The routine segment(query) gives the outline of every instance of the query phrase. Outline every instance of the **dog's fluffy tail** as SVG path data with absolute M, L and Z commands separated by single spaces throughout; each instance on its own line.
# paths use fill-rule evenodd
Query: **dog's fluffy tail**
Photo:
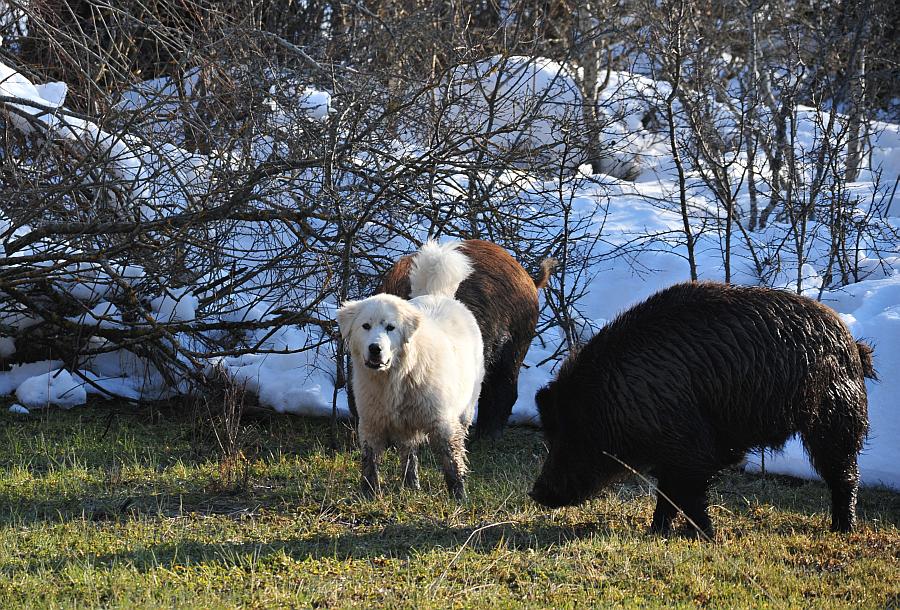
M 426 295 L 441 295 L 453 298 L 458 287 L 473 271 L 472 265 L 468 257 L 460 251 L 460 242 L 450 242 L 442 244 L 430 240 L 423 245 L 417 254 L 413 258 L 409 276 L 411 288 L 410 298 Z

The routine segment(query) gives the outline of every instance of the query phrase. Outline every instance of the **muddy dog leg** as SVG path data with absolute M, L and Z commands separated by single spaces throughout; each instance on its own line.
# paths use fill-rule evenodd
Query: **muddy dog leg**
M 404 445 L 399 448 L 399 452 L 401 457 L 401 463 L 403 467 L 403 483 L 405 487 L 416 490 L 420 489 L 420 485 L 418 473 L 418 468 L 417 447 L 414 445 Z
M 357 407 L 355 394 L 352 381 L 353 377 L 352 370 L 352 359 L 348 358 L 346 360 L 346 378 L 345 387 L 347 395 L 348 407 L 350 415 L 351 424 L 353 427 L 358 429 L 359 421 L 359 416 Z
M 517 386 L 520 364 L 512 338 L 506 340 L 496 354 L 495 359 L 487 368 L 481 390 L 478 403 L 478 414 L 474 436 L 478 438 L 498 439 L 511 414 L 518 395 Z
M 370 498 L 376 496 L 380 493 L 380 486 L 378 466 L 386 445 L 386 440 L 378 432 L 366 429 L 361 424 L 359 432 L 361 451 L 361 474 L 360 491 L 363 496 Z
M 464 482 L 467 472 L 465 446 L 465 430 L 460 426 L 453 429 L 436 431 L 430 435 L 430 442 L 433 450 L 440 458 L 445 481 L 449 494 L 457 500 L 466 500 L 466 494 Z

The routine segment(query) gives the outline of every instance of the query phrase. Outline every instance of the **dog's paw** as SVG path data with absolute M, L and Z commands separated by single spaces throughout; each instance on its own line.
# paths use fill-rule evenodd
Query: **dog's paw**
M 457 482 L 450 486 L 448 490 L 451 497 L 458 502 L 463 502 L 467 500 L 467 495 L 464 484 L 461 482 Z
M 370 500 L 379 496 L 381 492 L 380 487 L 377 483 L 373 485 L 370 481 L 364 479 L 360 482 L 359 489 L 359 494 L 365 499 Z

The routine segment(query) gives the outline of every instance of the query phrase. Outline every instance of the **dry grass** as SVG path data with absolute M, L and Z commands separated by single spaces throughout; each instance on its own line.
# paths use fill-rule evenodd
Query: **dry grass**
M 470 501 L 461 505 L 447 499 L 439 471 L 427 451 L 422 462 L 422 492 L 400 491 L 397 457 L 387 460 L 385 496 L 369 502 L 357 496 L 358 455 L 345 428 L 340 452 L 329 451 L 327 421 L 280 416 L 244 417 L 234 433 L 242 442 L 224 459 L 220 443 L 197 434 L 195 420 L 175 411 L 139 412 L 127 406 L 96 405 L 69 412 L 53 410 L 24 417 L 0 414 L 0 607 L 319 607 L 323 606 L 484 607 L 644 606 L 895 607 L 900 603 L 900 494 L 869 488 L 860 494 L 860 529 L 850 537 L 828 533 L 828 493 L 821 483 L 729 473 L 715 487 L 712 512 L 719 531 L 714 544 L 676 538 L 667 540 L 644 536 L 654 501 L 642 484 L 630 482 L 580 507 L 547 512 L 530 503 L 524 494 L 540 463 L 544 449 L 535 430 L 512 429 L 498 445 L 476 444 L 471 451 Z

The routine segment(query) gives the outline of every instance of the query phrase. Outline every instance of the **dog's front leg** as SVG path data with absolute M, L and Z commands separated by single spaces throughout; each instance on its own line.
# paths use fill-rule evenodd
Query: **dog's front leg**
M 411 489 L 420 489 L 420 485 L 418 473 L 418 466 L 417 449 L 415 445 L 405 445 L 400 448 L 401 460 L 404 469 L 403 480 L 404 486 Z
M 433 434 L 431 442 L 433 450 L 440 456 L 445 481 L 448 491 L 453 498 L 460 501 L 466 499 L 465 482 L 466 472 L 465 431 L 460 428 L 445 433 L 441 432 Z
M 378 468 L 378 464 L 383 453 L 384 449 L 383 445 L 366 441 L 362 441 L 362 479 L 360 485 L 360 491 L 366 498 L 371 498 L 380 494 L 380 486 Z

